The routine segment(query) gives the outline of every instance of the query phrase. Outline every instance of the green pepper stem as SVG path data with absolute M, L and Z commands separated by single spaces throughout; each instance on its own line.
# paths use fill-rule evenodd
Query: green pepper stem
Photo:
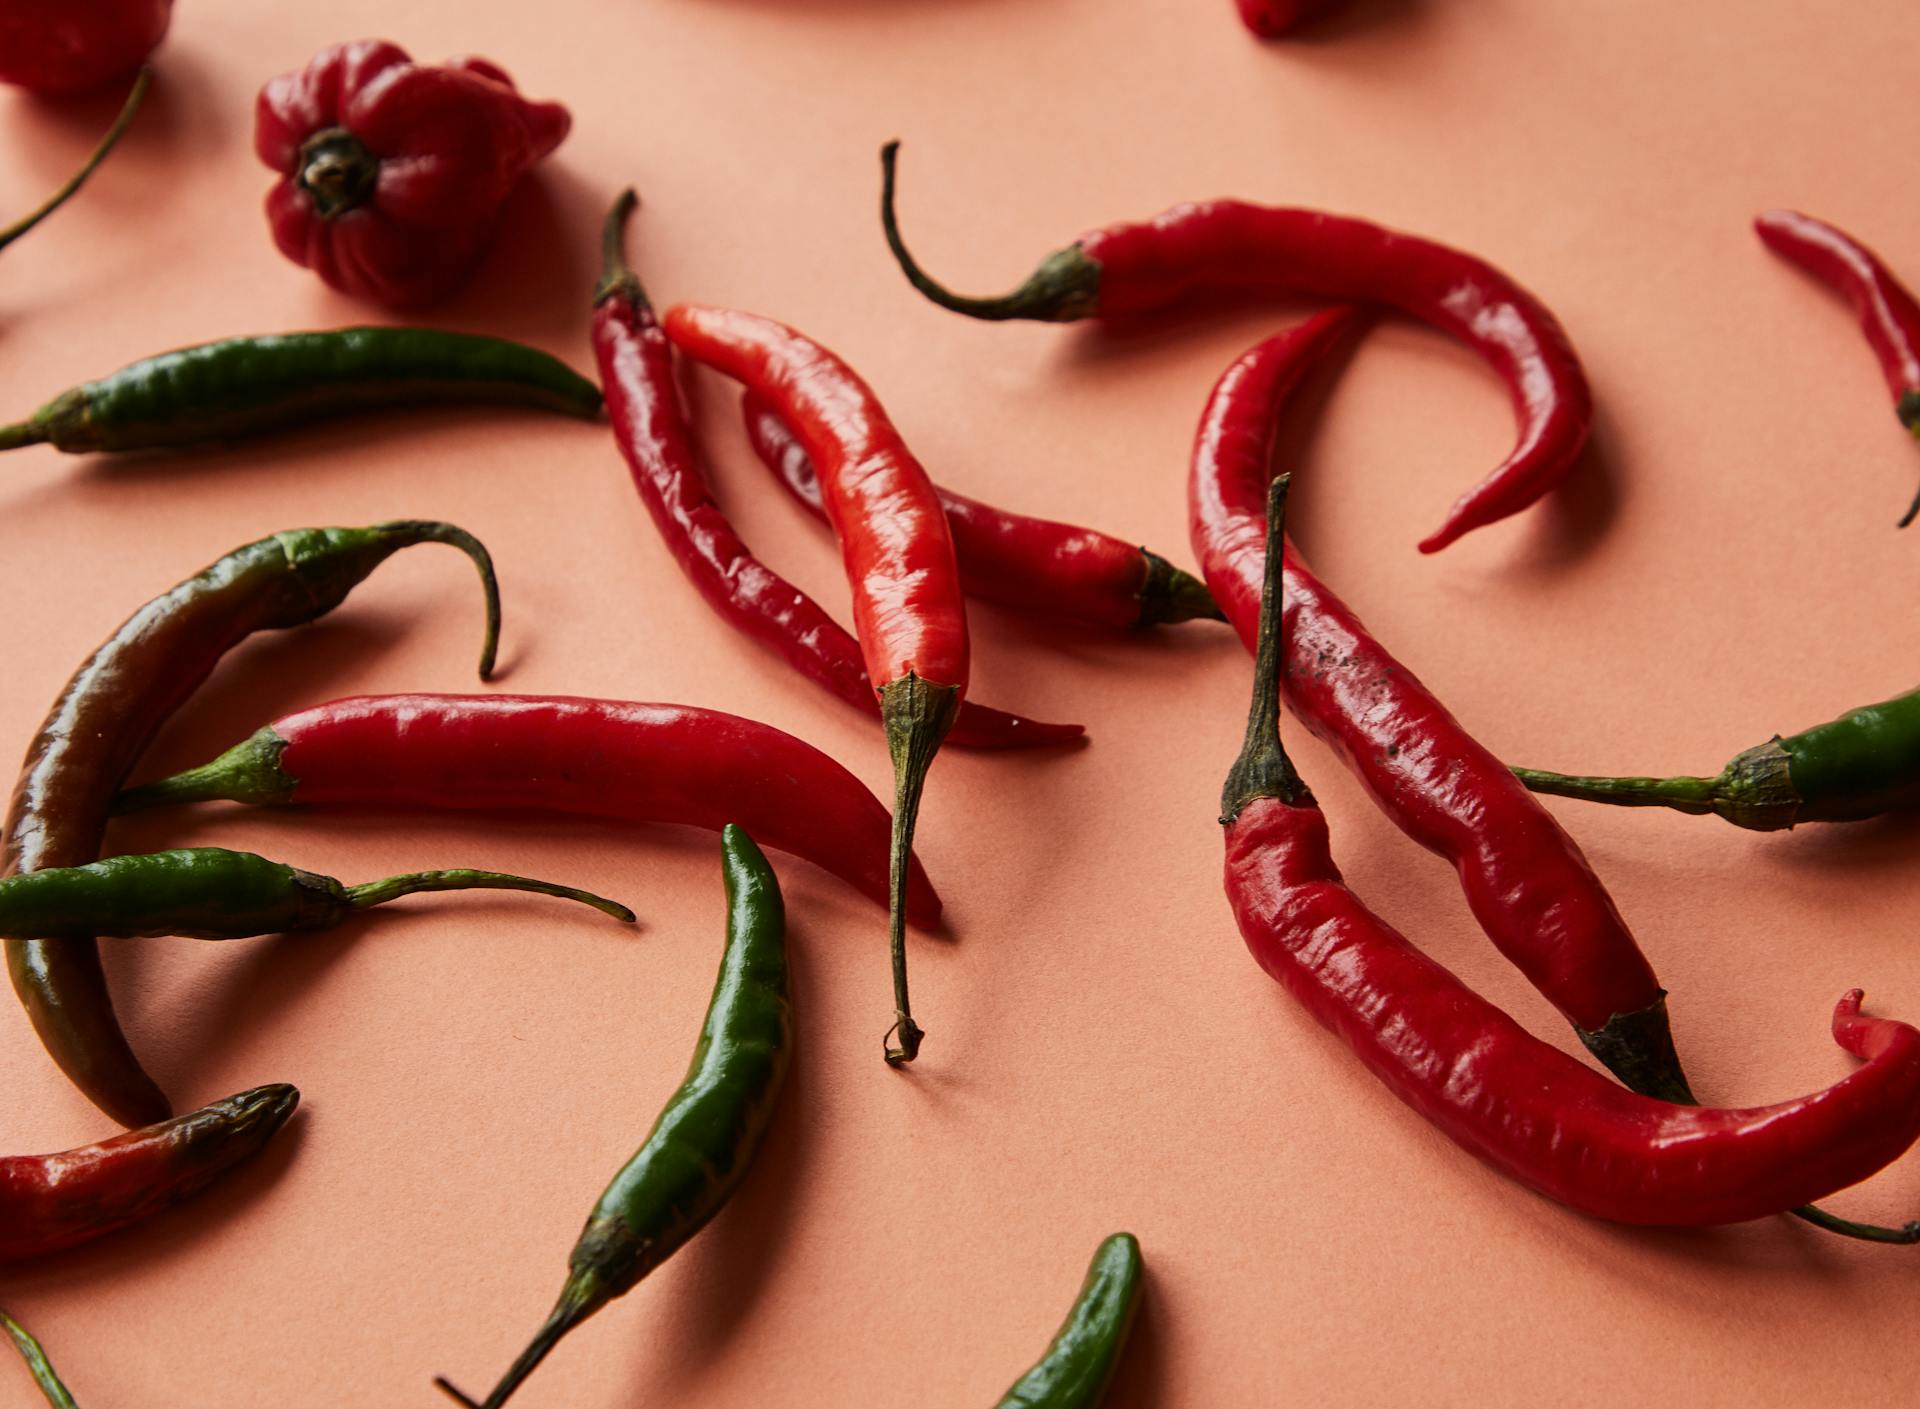
M 1533 792 L 1630 807 L 1664 807 L 1694 815 L 1709 815 L 1716 811 L 1720 779 L 1686 775 L 1662 778 L 1565 775 L 1554 772 L 1515 767 L 1511 771 Z
M 484 1402 L 473 1400 L 443 1376 L 435 1376 L 434 1384 L 454 1400 L 470 1409 L 499 1409 L 565 1335 L 600 1309 L 610 1298 L 598 1275 L 589 1271 L 577 1271 L 570 1276 L 554 1308 L 545 1322 Z
M 287 743 L 268 725 L 206 764 L 124 791 L 112 803 L 112 815 L 123 815 L 156 807 L 221 800 L 256 805 L 282 804 L 293 800 L 298 782 L 279 763 Z
M 889 928 L 896 1020 L 883 1038 L 883 1054 L 888 1065 L 898 1067 L 914 1061 L 925 1034 L 911 1016 L 905 942 L 905 896 L 914 833 L 926 774 L 958 711 L 962 691 L 957 687 L 931 683 L 910 672 L 880 688 L 883 721 L 896 780 L 890 849 Z
M 440 521 L 411 520 L 390 522 L 378 526 L 378 531 L 406 536 L 412 541 L 445 543 L 465 553 L 474 564 L 481 577 L 485 602 L 486 622 L 478 673 L 482 680 L 491 679 L 496 662 L 502 615 L 497 577 L 490 553 L 478 538 L 455 525 Z
M 0 427 L 0 452 L 45 442 L 50 439 L 49 432 L 31 420 Z
M 881 150 L 883 181 L 881 216 L 886 241 L 905 277 L 916 290 L 939 306 L 964 315 L 988 321 L 1028 320 L 1049 321 L 1073 321 L 1095 310 L 1101 267 L 1075 244 L 1048 256 L 1027 280 L 1009 294 L 992 297 L 973 297 L 956 294 L 929 275 L 909 252 L 900 233 L 896 213 L 896 172 L 899 141 L 887 142 Z
M 1312 794 L 1292 766 L 1279 734 L 1279 673 L 1284 644 L 1284 522 L 1291 475 L 1283 474 L 1270 485 L 1261 611 L 1256 648 L 1253 692 L 1242 750 L 1228 775 L 1223 790 L 1220 822 L 1229 825 L 1247 804 L 1261 797 L 1275 797 L 1291 806 L 1314 806 Z
M 1841 1218 L 1815 1206 L 1804 1206 L 1789 1211 L 1796 1217 L 1812 1225 L 1841 1236 L 1865 1241 L 1897 1245 L 1909 1245 L 1920 1244 L 1920 1221 L 1910 1221 L 1896 1228 L 1863 1223 Z
M 4 1310 L 0 1310 L 0 1325 L 13 1342 L 47 1401 L 55 1409 L 77 1409 L 76 1402 L 59 1378 L 39 1342 Z
M 349 903 L 356 909 L 368 909 L 408 895 L 426 892 L 479 889 L 498 889 L 535 893 L 578 902 L 592 907 L 624 923 L 635 923 L 636 916 L 629 908 L 617 902 L 580 889 L 509 874 L 469 869 L 446 869 L 404 874 L 345 888 Z
M 1203 582 L 1142 546 L 1139 551 L 1145 563 L 1146 574 L 1139 593 L 1140 610 L 1137 625 L 1169 624 L 1198 619 L 1225 621 L 1225 615 L 1214 601 Z
M 139 72 L 118 115 L 99 144 L 80 169 L 43 204 L 12 224 L 0 229 L 0 250 L 27 233 L 61 206 L 78 191 L 117 144 L 132 122 L 151 83 L 152 69 L 144 66 Z M 0 449 L 10 448 L 0 434 Z
M 605 220 L 602 233 L 602 273 L 594 293 L 594 306 L 614 297 L 626 297 L 636 308 L 650 309 L 651 305 L 643 286 L 624 256 L 625 233 L 632 214 L 639 204 L 637 192 L 629 186 L 616 200 Z

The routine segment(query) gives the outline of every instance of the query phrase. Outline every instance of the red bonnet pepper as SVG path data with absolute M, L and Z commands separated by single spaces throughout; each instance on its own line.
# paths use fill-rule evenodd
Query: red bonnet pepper
M 50 95 L 78 93 L 130 78 L 165 36 L 171 16 L 172 0 L 8 0 L 0 6 L 0 81 Z
M 266 199 L 273 239 L 288 259 L 312 269 L 333 288 L 396 308 L 418 307 L 446 295 L 469 275 L 486 247 L 506 197 L 522 176 L 563 141 L 572 120 L 560 104 L 525 100 L 504 71 L 482 59 L 468 58 L 440 66 L 416 65 L 400 47 L 381 40 L 328 47 L 302 70 L 269 79 L 256 100 L 255 150 L 263 162 L 282 176 Z

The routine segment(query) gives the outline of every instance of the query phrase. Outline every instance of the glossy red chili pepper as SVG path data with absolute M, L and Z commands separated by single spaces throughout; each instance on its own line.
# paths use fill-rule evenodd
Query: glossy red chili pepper
M 888 897 L 887 810 L 855 776 L 814 746 L 760 721 L 691 706 L 549 696 L 407 694 L 345 698 L 280 717 L 208 764 L 121 794 L 115 812 L 219 799 L 248 803 L 548 812 L 632 822 L 685 824 L 717 831 L 734 821 L 766 844 L 814 862 L 885 906 Z M 916 858 L 909 873 L 908 915 L 919 926 L 937 923 L 941 905 Z
M 1250 30 L 1263 37 L 1274 37 L 1287 33 L 1299 25 L 1339 6 L 1342 0 L 1237 0 L 1240 17 Z
M 1202 618 L 1225 620 L 1201 583 L 1161 556 L 1097 530 L 1011 513 L 936 485 L 951 533 L 962 584 L 968 595 L 1010 607 L 1026 615 L 1104 629 L 1121 629 Z M 824 521 L 825 513 L 819 482 L 808 453 L 777 413 L 750 391 L 742 396 L 742 415 L 755 453 L 797 501 Z
M 964 598 L 945 512 L 923 466 L 912 456 L 871 389 L 835 354 L 783 324 L 750 313 L 683 304 L 668 309 L 663 325 L 670 340 L 686 354 L 740 381 L 764 399 L 794 431 L 814 464 L 853 594 L 856 625 L 869 678 L 876 683 L 895 773 L 891 927 L 896 1019 L 883 1046 L 889 1065 L 912 1062 L 925 1035 L 911 1016 L 905 965 L 902 885 L 924 779 L 961 703 L 969 675 L 969 648 Z
M 1620 1089 L 1557 1049 L 1542 1043 L 1418 950 L 1349 891 L 1331 857 L 1326 819 L 1281 746 L 1276 685 L 1283 644 L 1282 584 L 1295 580 L 1276 562 L 1263 570 L 1265 601 L 1246 742 L 1224 788 L 1225 886 L 1238 926 L 1256 960 L 1324 1026 L 1341 1037 L 1376 1077 L 1457 1143 L 1505 1174 L 1582 1212 L 1619 1222 L 1659 1225 L 1720 1224 L 1776 1214 L 1852 1185 L 1890 1163 L 1920 1138 L 1920 1031 L 1902 1022 L 1863 1016 L 1859 989 L 1842 997 L 1832 1017 L 1835 1041 L 1867 1064 L 1824 1091 L 1770 1106 L 1726 1110 L 1669 1104 Z M 1273 497 L 1273 558 L 1281 557 L 1282 482 Z
M 1198 291 L 1224 288 L 1390 305 L 1451 335 L 1477 352 L 1507 383 L 1518 424 L 1519 440 L 1507 460 L 1453 505 L 1442 527 L 1418 545 L 1428 553 L 1522 508 L 1567 477 L 1587 439 L 1592 421 L 1591 393 L 1573 346 L 1547 307 L 1508 276 L 1470 254 L 1358 220 L 1317 211 L 1221 200 L 1179 205 L 1146 222 L 1110 225 L 1049 256 L 1019 289 L 1004 297 L 972 298 L 953 294 L 926 274 L 907 251 L 894 220 L 895 142 L 883 148 L 883 220 L 890 247 L 913 286 L 939 305 L 977 318 L 1071 321 L 1086 317 L 1120 319 L 1167 307 Z
M 257 1087 L 183 1115 L 98 1143 L 51 1155 L 0 1157 L 0 1261 L 20 1260 L 70 1248 L 146 1219 L 201 1192 L 230 1169 L 259 1152 L 288 1119 L 300 1099 L 296 1088 L 285 1084 Z
M 667 546 L 702 596 L 730 624 L 775 652 L 799 672 L 871 717 L 880 717 L 880 705 L 856 640 L 813 600 L 753 556 L 710 493 L 675 380 L 673 352 L 640 283 L 621 255 L 621 240 L 635 201 L 629 190 L 607 216 L 604 242 L 605 272 L 596 295 L 593 338 L 611 423 L 640 495 Z M 1043 723 L 963 700 L 948 742 L 981 750 L 1038 747 L 1074 743 L 1085 734 L 1081 725 Z
M 1867 340 L 1881 364 L 1900 421 L 1916 438 L 1920 438 L 1920 304 L 1874 252 L 1840 229 L 1809 216 L 1788 210 L 1771 210 L 1755 218 L 1755 230 L 1767 247 L 1850 301 Z M 1919 493 L 1897 525 L 1907 527 L 1920 512 Z
M 81 92 L 130 78 L 165 36 L 171 18 L 172 0 L 8 0 L 0 6 L 0 81 L 50 96 Z
M 1691 1099 L 1673 1048 L 1662 989 L 1606 891 L 1573 841 L 1495 756 L 1469 735 L 1430 692 L 1371 636 L 1356 616 L 1290 550 L 1286 564 L 1287 662 L 1281 686 L 1294 713 L 1342 756 L 1378 804 L 1413 840 L 1454 864 L 1472 911 L 1497 947 L 1569 1018 L 1588 1047 L 1631 1088 L 1672 1100 Z M 1307 370 L 1355 326 L 1356 311 L 1336 308 L 1263 343 L 1234 364 L 1217 384 L 1199 426 L 1189 485 L 1192 545 L 1210 588 L 1250 649 L 1256 640 L 1266 535 L 1264 507 L 1279 413 Z
M 266 197 L 269 224 L 280 251 L 340 291 L 404 310 L 442 298 L 470 275 L 487 245 L 508 194 L 526 173 L 565 139 L 571 120 L 564 106 L 523 99 L 506 73 L 486 60 L 471 57 L 440 66 L 414 64 L 400 47 L 380 40 L 327 47 L 302 70 L 269 79 L 256 101 L 255 150 L 261 161 L 282 177 Z

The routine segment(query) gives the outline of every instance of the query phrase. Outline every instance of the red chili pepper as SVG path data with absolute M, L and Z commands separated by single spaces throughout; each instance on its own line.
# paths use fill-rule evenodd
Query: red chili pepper
M 256 103 L 255 151 L 282 178 L 268 194 L 265 208 L 280 252 L 343 292 L 404 310 L 440 299 L 468 277 L 485 249 L 509 192 L 570 130 L 570 114 L 559 104 L 520 97 L 508 75 L 487 60 L 469 57 L 441 67 L 415 64 L 400 47 L 384 41 L 361 41 L 323 49 L 303 70 L 274 77 L 262 88 Z
M 1591 393 L 1575 351 L 1551 311 L 1506 275 L 1473 255 L 1359 220 L 1306 209 L 1274 208 L 1227 200 L 1179 205 L 1146 222 L 1110 226 L 1052 254 L 1012 295 L 972 299 L 949 292 L 917 266 L 899 235 L 894 213 L 895 142 L 883 148 L 883 222 L 890 247 L 912 285 L 942 307 L 978 318 L 1071 321 L 1090 316 L 1116 320 L 1163 308 L 1201 290 L 1227 288 L 1391 305 L 1459 339 L 1482 356 L 1507 383 L 1518 423 L 1519 441 L 1505 462 L 1454 503 L 1442 527 L 1418 545 L 1428 553 L 1522 508 L 1567 477 L 1587 439 L 1592 421 Z
M 699 592 L 723 618 L 839 698 L 878 719 L 881 709 L 855 639 L 813 600 L 753 556 L 710 493 L 675 380 L 673 352 L 641 285 L 620 254 L 624 227 L 636 203 L 630 190 L 616 204 L 606 220 L 604 244 L 605 272 L 596 294 L 593 339 L 611 423 L 640 495 L 670 551 Z M 1081 725 L 1042 723 L 964 700 L 948 740 L 958 747 L 1007 749 L 1072 743 L 1085 734 Z
M 663 322 L 667 335 L 684 353 L 740 381 L 767 401 L 795 432 L 814 464 L 854 598 L 855 620 L 869 678 L 876 683 L 895 773 L 891 930 L 896 1016 L 897 1047 L 883 1043 L 889 1065 L 912 1062 L 925 1034 L 911 1016 L 905 965 L 902 883 L 925 775 L 950 728 L 969 679 L 969 648 L 964 598 L 945 514 L 925 468 L 912 456 L 871 389 L 836 355 L 787 326 L 749 313 L 684 304 L 669 309 Z
M 121 794 L 115 812 L 219 799 L 250 803 L 548 812 L 633 822 L 676 823 L 718 831 L 733 821 L 765 844 L 811 861 L 886 905 L 888 813 L 870 791 L 838 762 L 804 741 L 759 721 L 690 706 L 565 697 L 405 694 L 345 698 L 280 717 L 208 764 Z M 909 869 L 908 914 L 915 924 L 930 927 L 939 920 L 940 903 L 916 858 Z
M 1343 0 L 1237 0 L 1240 17 L 1251 31 L 1263 37 L 1274 37 L 1287 33 L 1299 25 L 1338 6 Z
M 1026 615 L 1108 630 L 1200 619 L 1225 620 L 1201 583 L 1159 555 L 1098 531 L 1005 511 L 936 485 L 952 536 L 963 587 L 969 595 L 1016 609 Z M 825 514 L 818 479 L 806 450 L 773 409 L 750 391 L 742 396 L 742 415 L 755 453 L 797 501 L 824 520 Z
M 1855 309 L 1864 334 L 1880 362 L 1901 422 L 1916 438 L 1920 438 L 1920 304 L 1876 254 L 1844 231 L 1810 216 L 1786 210 L 1772 210 L 1757 216 L 1754 228 L 1766 246 L 1847 299 Z M 1905 528 L 1920 514 L 1919 493 L 1897 525 Z
M 1326 818 L 1290 763 L 1280 740 L 1275 679 L 1284 647 L 1281 605 L 1283 572 L 1277 560 L 1264 570 L 1265 601 L 1246 742 L 1224 788 L 1225 884 L 1238 926 L 1255 959 L 1398 1096 L 1470 1153 L 1540 1192 L 1593 1216 L 1639 1225 L 1724 1224 L 1779 1213 L 1854 1184 L 1890 1163 L 1920 1138 L 1920 1031 L 1902 1022 L 1862 1016 L 1858 989 L 1841 998 L 1833 1017 L 1834 1040 L 1867 1063 L 1833 1086 L 1797 1100 L 1742 1110 L 1673 1105 L 1622 1090 L 1564 1053 L 1539 1041 L 1413 946 L 1348 890 L 1330 855 Z M 1273 559 L 1280 558 L 1284 481 L 1271 501 Z M 1896 1235 L 1910 1241 L 1918 1224 Z
M 1631 1088 L 1672 1100 L 1691 1099 L 1672 1044 L 1662 989 L 1609 896 L 1574 842 L 1496 757 L 1467 733 L 1430 692 L 1373 638 L 1355 615 L 1290 550 L 1286 565 L 1288 663 L 1281 686 L 1294 713 L 1342 756 L 1378 804 L 1410 838 L 1454 864 L 1473 913 L 1498 948 L 1569 1018 L 1588 1047 Z M 1262 344 L 1235 363 L 1217 384 L 1201 421 L 1190 477 L 1191 543 L 1212 592 L 1251 649 L 1256 639 L 1266 531 L 1264 508 L 1279 411 L 1311 365 L 1335 347 L 1358 319 L 1355 310 L 1336 308 Z
M 0 8 L 0 80 L 41 94 L 60 95 L 80 92 L 129 79 L 164 38 L 171 18 L 172 0 L 7 0 Z
M 299 1092 L 290 1085 L 268 1085 L 246 1091 L 186 1114 L 94 1144 L 56 1154 L 0 1158 L 0 1261 L 23 1259 L 67 1249 L 144 1220 L 201 1192 L 227 1171 L 257 1153 L 284 1124 L 299 1101 Z

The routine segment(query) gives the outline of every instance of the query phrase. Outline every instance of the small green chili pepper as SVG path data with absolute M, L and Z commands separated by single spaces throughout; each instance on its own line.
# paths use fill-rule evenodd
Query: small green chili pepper
M 359 326 L 335 331 L 240 337 L 193 346 L 136 362 L 106 377 L 68 389 L 20 423 L 0 426 L 0 451 L 47 441 L 66 452 L 129 451 L 231 438 L 375 408 L 432 403 L 512 404 L 591 419 L 602 404 L 599 388 L 545 352 L 510 341 L 430 329 Z
M 996 1409 L 1093 1409 L 1111 1382 L 1138 1305 L 1143 1268 L 1138 1242 L 1132 1234 L 1121 1232 L 1104 1239 L 1094 1255 L 1075 1304 L 1043 1356 L 1000 1400 Z
M 1740 827 L 1756 830 L 1788 829 L 1802 822 L 1861 820 L 1889 812 L 1920 807 L 1920 694 L 1918 690 L 1884 702 L 1850 711 L 1836 720 L 1742 751 L 1716 777 L 1680 776 L 1666 778 L 1574 776 L 1522 768 L 1512 770 L 1531 791 L 1627 806 L 1664 807 L 1694 815 L 1716 814 Z
M 40 1390 L 53 1409 L 78 1409 L 76 1402 L 59 1378 L 38 1341 L 6 1312 L 0 1309 L 0 1324 L 19 1351 Z
M 738 825 L 728 824 L 722 834 L 723 872 L 728 905 L 727 940 L 709 1010 L 686 1079 L 665 1106 L 644 1143 L 603 1192 L 570 1256 L 568 1280 L 546 1322 L 481 1406 L 439 1376 L 435 1384 L 469 1409 L 498 1409 L 565 1335 L 612 1300 L 627 1292 L 703 1227 L 741 1184 L 770 1124 L 791 1062 L 791 1010 L 784 943 L 785 911 L 775 874 L 752 839 Z
M 0 937 L 54 939 L 76 936 L 238 938 L 334 926 L 357 912 L 416 892 L 472 889 L 509 889 L 576 900 L 630 924 L 636 917 L 625 906 L 581 890 L 503 873 L 461 869 L 418 872 L 353 886 L 253 854 L 215 847 L 119 856 L 81 866 L 38 870 L 0 880 Z

